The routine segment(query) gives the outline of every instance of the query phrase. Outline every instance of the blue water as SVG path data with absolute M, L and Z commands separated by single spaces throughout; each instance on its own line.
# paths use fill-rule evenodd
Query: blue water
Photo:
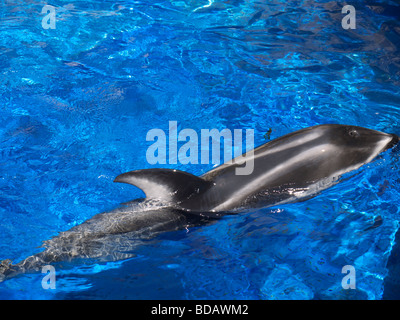
M 0 3 L 0 259 L 12 259 L 15 263 L 39 251 L 43 241 L 123 202 L 143 196 L 141 191 L 129 185 L 113 184 L 113 179 L 120 173 L 136 169 L 156 167 L 146 161 L 146 150 L 152 143 L 146 140 L 147 132 L 156 127 L 168 132 L 168 121 L 178 121 L 178 129 L 254 129 L 257 146 L 277 137 L 302 128 L 322 123 L 345 123 L 400 134 L 400 5 L 393 1 L 351 1 L 356 10 L 356 30 L 343 30 L 341 4 L 335 1 L 244 1 L 239 0 L 125 1 L 50 1 L 56 9 L 56 29 L 43 29 L 42 1 L 13 0 Z M 56 290 L 42 289 L 42 273 L 25 274 L 0 284 L 0 299 L 368 299 L 399 298 L 396 257 L 399 252 L 395 239 L 399 224 L 400 186 L 399 151 L 387 152 L 342 183 L 307 201 L 226 217 L 216 224 L 164 234 L 136 249 L 133 258 L 115 262 L 73 260 L 57 266 Z M 341 283 L 344 265 L 353 265 L 356 271 L 356 289 L 343 290 Z M 201 175 L 214 165 L 183 165 L 179 163 L 162 165 Z M 381 226 L 370 228 L 379 215 L 383 221 Z

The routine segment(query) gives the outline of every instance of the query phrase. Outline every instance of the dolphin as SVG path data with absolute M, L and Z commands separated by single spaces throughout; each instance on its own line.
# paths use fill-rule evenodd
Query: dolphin
M 148 199 L 156 199 L 166 202 L 173 203 L 178 207 L 193 212 L 197 211 L 206 212 L 240 211 L 246 208 L 266 207 L 284 203 L 297 201 L 314 195 L 338 182 L 340 177 L 345 173 L 355 170 L 374 159 L 377 155 L 395 145 L 398 141 L 398 136 L 360 127 L 345 125 L 327 124 L 307 128 L 291 133 L 264 144 L 253 151 L 251 159 L 243 155 L 227 163 L 221 165 L 199 177 L 186 172 L 168 169 L 147 169 L 128 172 L 117 176 L 114 181 L 135 185 L 144 191 Z M 250 175 L 237 175 L 235 170 L 241 165 L 240 160 L 245 159 L 253 162 L 254 169 Z
M 398 143 L 399 137 L 395 134 L 390 134 L 357 126 L 334 124 L 325 124 L 306 128 L 283 136 L 258 147 L 249 155 L 238 157 L 211 170 L 199 177 L 187 172 L 171 169 L 146 169 L 127 172 L 117 176 L 114 182 L 131 184 L 141 189 L 147 197 L 143 202 L 134 201 L 108 212 L 103 212 L 43 243 L 44 251 L 31 256 L 16 264 L 7 259 L 0 262 L 0 281 L 30 270 L 36 270 L 45 265 L 78 257 L 103 259 L 108 261 L 124 259 L 132 255 L 132 249 L 147 239 L 152 239 L 162 232 L 171 231 L 214 222 L 224 215 L 242 212 L 246 210 L 305 200 L 339 182 L 342 175 L 370 162 L 380 154 Z M 236 168 L 243 166 L 243 158 L 254 163 L 253 171 L 247 175 L 236 175 Z

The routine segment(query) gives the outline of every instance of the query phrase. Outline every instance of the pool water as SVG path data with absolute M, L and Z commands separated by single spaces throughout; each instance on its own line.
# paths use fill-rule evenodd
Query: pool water
M 177 121 L 179 129 L 190 128 L 200 133 L 201 129 L 254 129 L 255 146 L 307 126 L 327 123 L 353 124 L 400 135 L 400 4 L 395 1 L 350 1 L 356 10 L 356 29 L 342 29 L 342 6 L 337 1 L 248 1 L 244 0 L 120 1 L 53 1 L 49 4 L 55 8 L 55 29 L 42 27 L 44 2 L 15 0 L 3 2 L 0 8 L 0 140 L 0 259 L 11 259 L 16 262 L 41 251 L 42 242 L 102 212 L 113 209 L 123 202 L 142 197 L 143 193 L 135 187 L 112 183 L 119 173 L 142 168 L 165 167 L 179 169 L 200 175 L 212 168 L 213 164 L 178 164 L 149 165 L 145 154 L 152 142 L 146 141 L 146 133 L 155 127 L 168 132 L 169 121 Z M 28 273 L 0 283 L 0 299 L 399 299 L 398 255 L 400 190 L 399 150 L 390 150 L 337 185 L 306 201 L 228 216 L 213 224 L 163 234 L 135 249 L 131 258 L 120 261 L 74 260 L 56 265 L 56 289 L 43 289 L 43 273 Z M 356 289 L 344 289 L 342 267 L 352 265 L 356 272 Z

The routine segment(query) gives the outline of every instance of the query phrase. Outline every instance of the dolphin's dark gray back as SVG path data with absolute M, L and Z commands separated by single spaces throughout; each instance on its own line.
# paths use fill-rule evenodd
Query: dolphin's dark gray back
M 221 165 L 199 177 L 179 170 L 161 169 L 147 169 L 128 172 L 118 176 L 114 181 L 129 183 L 142 189 L 148 198 L 159 199 L 170 203 L 175 206 L 191 211 L 214 212 L 237 211 L 247 207 L 264 207 L 291 201 L 296 201 L 307 198 L 336 183 L 342 174 L 356 169 L 375 158 L 378 154 L 392 145 L 393 141 L 398 141 L 398 136 L 360 127 L 334 124 L 328 124 L 306 128 L 286 135 L 269 142 L 253 150 L 250 154 Z M 238 174 L 237 170 L 241 165 L 242 159 L 252 163 L 253 169 L 249 174 Z

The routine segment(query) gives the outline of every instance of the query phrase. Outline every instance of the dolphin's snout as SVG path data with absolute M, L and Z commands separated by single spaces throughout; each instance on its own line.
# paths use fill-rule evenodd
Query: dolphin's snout
M 392 133 L 390 134 L 386 134 L 386 136 L 391 138 L 391 139 L 386 145 L 382 151 L 382 152 L 392 148 L 396 146 L 396 150 L 397 149 L 399 144 L 400 138 L 398 135 Z
M 400 139 L 400 137 L 398 135 L 394 134 L 390 134 L 390 135 L 392 138 L 390 142 L 388 144 L 387 149 L 389 149 L 395 146 L 399 143 Z

